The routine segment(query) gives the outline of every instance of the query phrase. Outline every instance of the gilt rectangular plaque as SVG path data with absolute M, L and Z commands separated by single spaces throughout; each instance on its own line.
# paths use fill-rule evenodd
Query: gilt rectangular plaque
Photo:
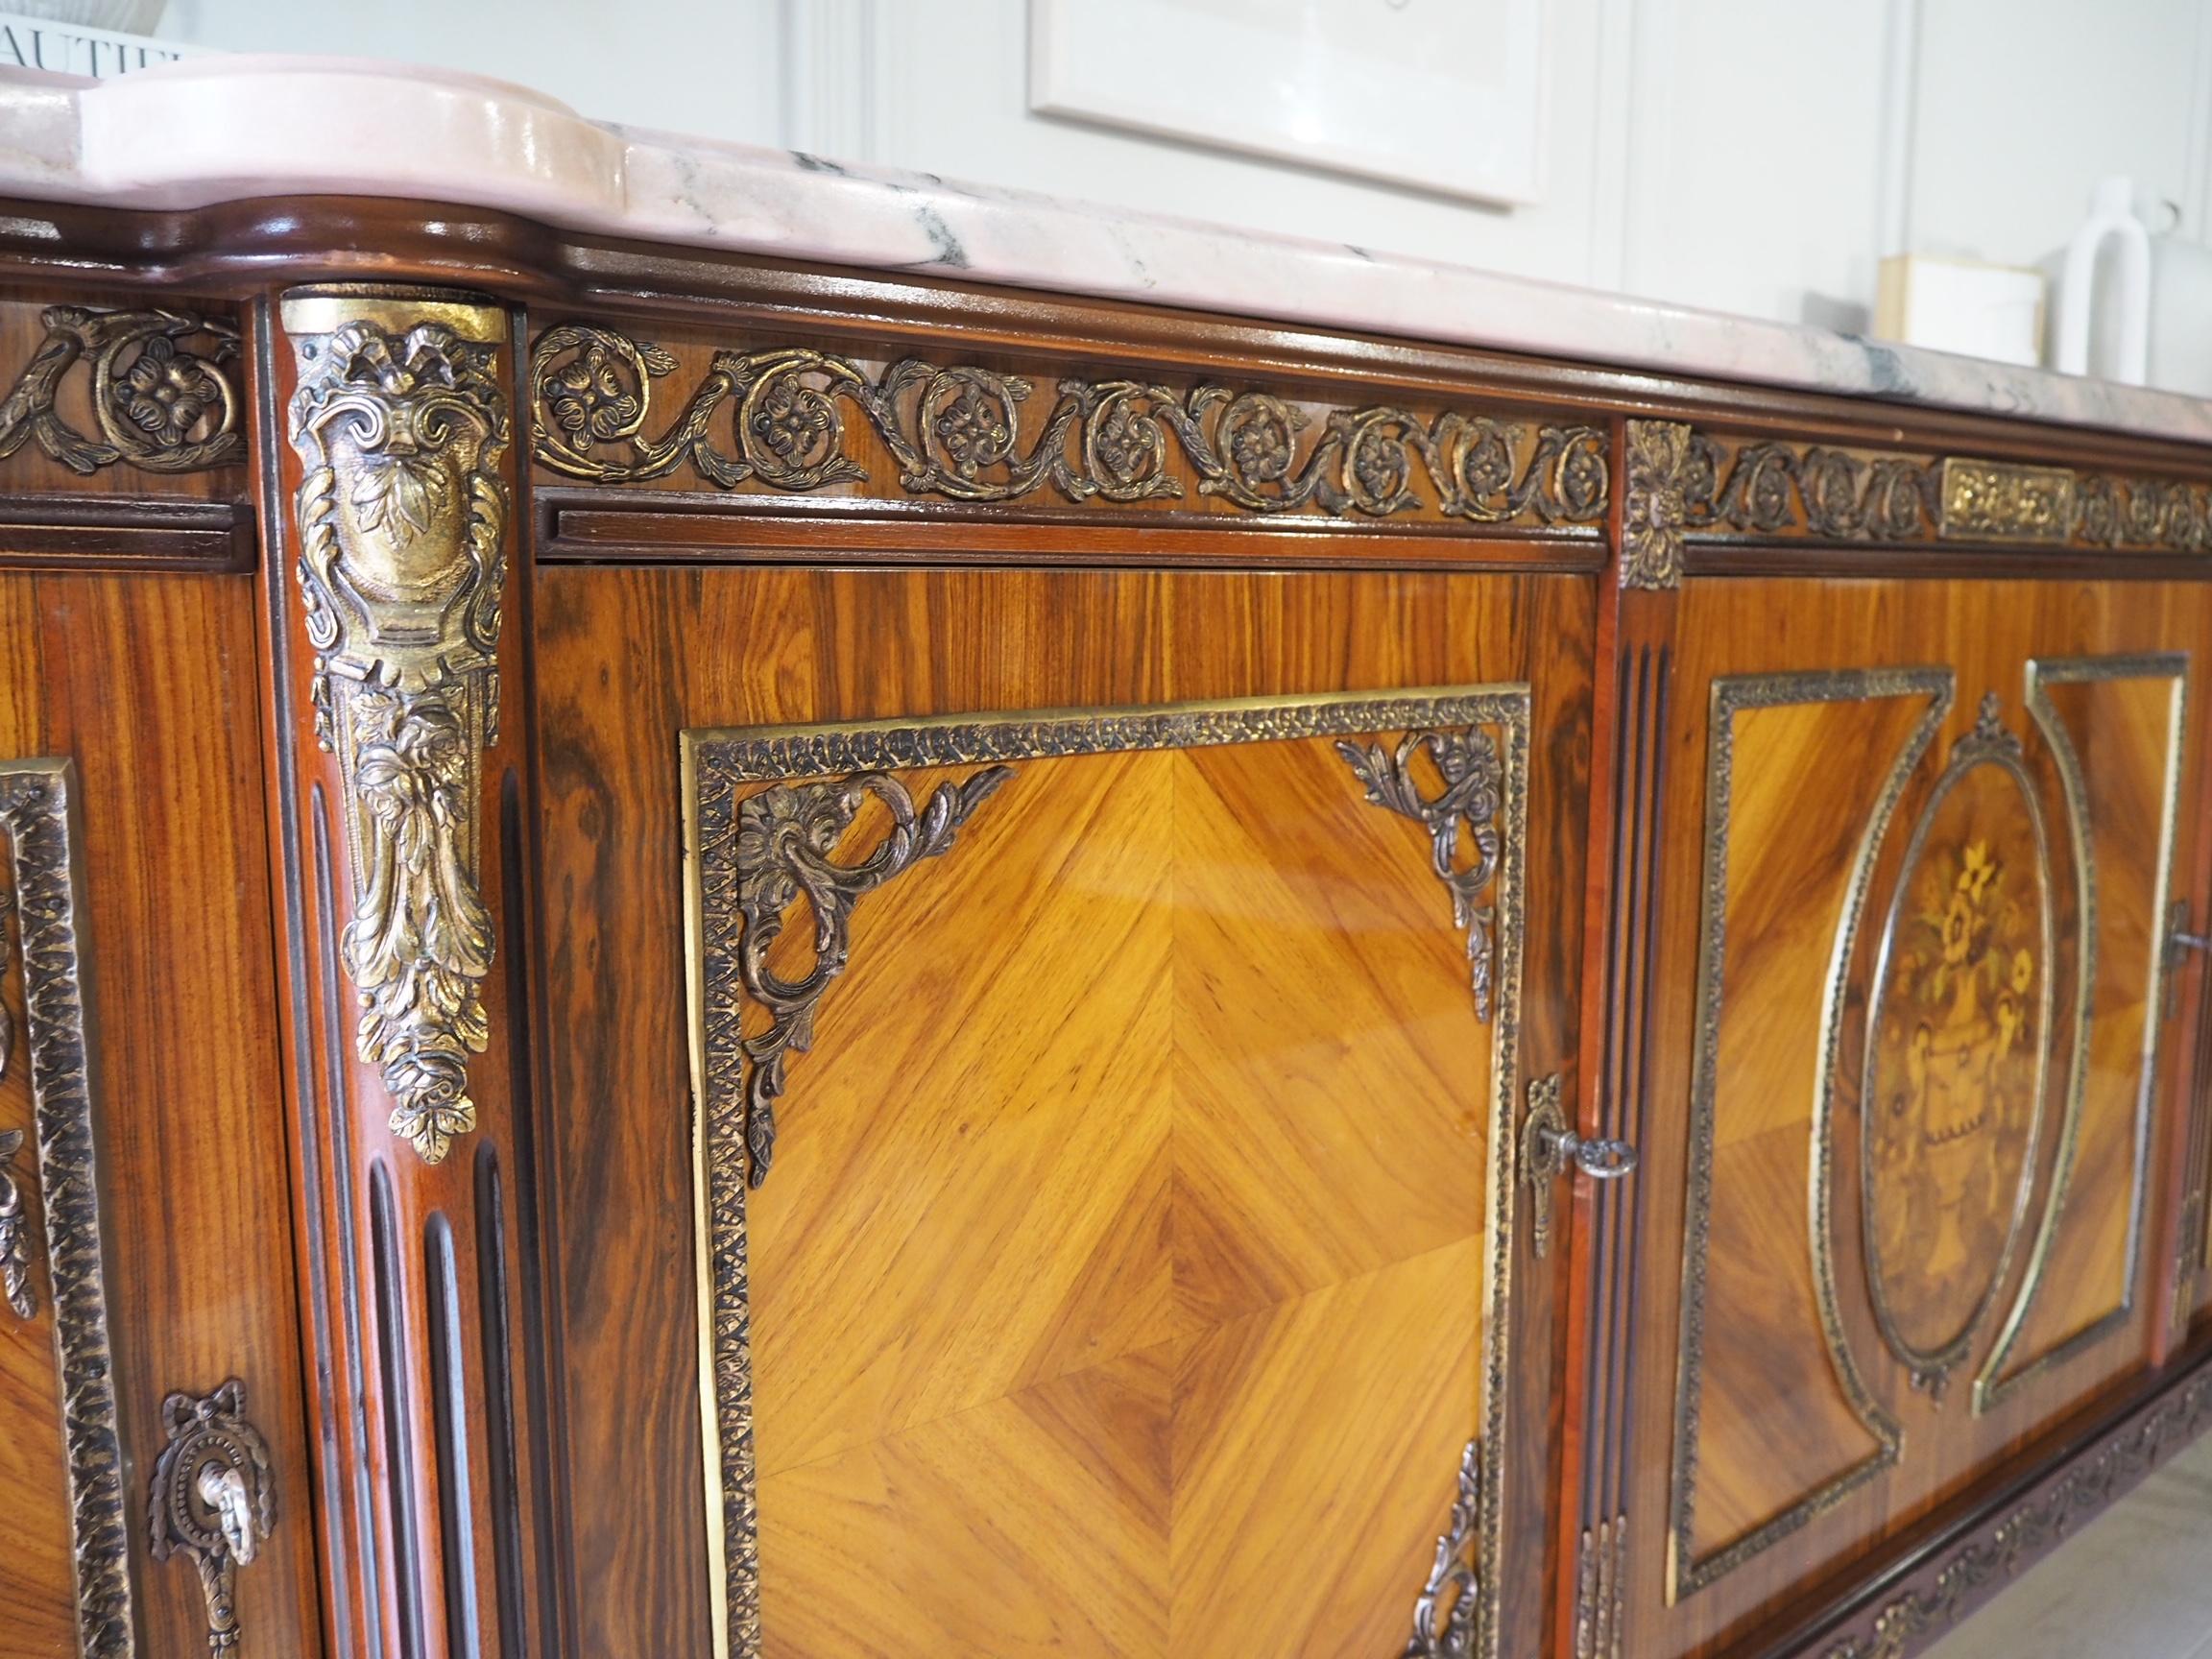
M 1948 457 L 1942 464 L 1938 534 L 1947 539 L 1999 539 L 2063 544 L 2071 539 L 2076 511 L 2077 480 L 2072 470 Z

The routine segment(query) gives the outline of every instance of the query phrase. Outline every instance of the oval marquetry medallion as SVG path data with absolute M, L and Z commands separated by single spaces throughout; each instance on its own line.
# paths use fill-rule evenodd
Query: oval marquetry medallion
M 1863 1158 L 1867 1279 L 1881 1334 L 1918 1386 L 1936 1391 L 1972 1343 L 2003 1281 L 2025 1214 L 2041 1120 L 2052 1021 L 2050 974 L 2053 922 L 2047 841 L 2032 784 L 2021 762 L 2019 739 L 2002 726 L 1990 698 L 1975 730 L 1954 748 L 1949 766 L 1914 827 L 1881 939 L 1867 1046 Z

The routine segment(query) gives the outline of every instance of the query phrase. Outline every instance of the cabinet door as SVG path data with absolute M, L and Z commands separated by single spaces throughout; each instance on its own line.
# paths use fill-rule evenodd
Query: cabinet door
M 2167 915 L 2197 865 L 2202 758 L 2187 711 L 2212 639 L 2212 603 L 2200 586 L 2040 582 L 1791 582 L 1692 579 L 1671 600 L 1670 689 L 1647 739 L 1666 764 L 1653 817 L 1656 926 L 1642 1099 L 1646 1182 L 1634 1344 L 1643 1355 L 1628 1400 L 1639 1453 L 1628 1480 L 1628 1653 L 1700 1654 L 1762 1630 L 1816 1582 L 1867 1556 L 2070 1411 L 2151 1363 L 2170 1252 L 2163 1250 L 2174 1065 L 2162 1022 Z
M 1592 590 L 1576 578 L 544 567 L 535 602 L 548 922 L 550 1119 L 557 1124 L 569 1433 L 581 1646 L 593 1653 L 1124 1655 L 1529 1653 L 1541 1640 L 1552 1252 L 1538 1261 L 1513 1147 L 1528 1098 L 1555 1090 L 1573 1047 Z
M 215 1627 L 237 1632 L 247 1654 L 320 1651 L 289 1230 L 283 1103 L 277 1076 L 250 576 L 0 572 L 0 1505 L 9 1519 L 0 1615 L 11 1653 L 183 1654 L 204 1650 Z M 254 1560 L 232 1573 L 228 1605 L 215 1608 L 189 1555 L 219 1524 L 211 1494 L 255 1534 Z

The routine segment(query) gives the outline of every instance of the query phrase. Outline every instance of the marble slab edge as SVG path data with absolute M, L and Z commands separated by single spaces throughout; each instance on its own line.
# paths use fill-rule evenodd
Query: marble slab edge
M 1265 235 L 797 155 L 597 123 L 531 89 L 489 79 L 368 60 L 247 56 L 191 59 L 99 84 L 34 71 L 0 71 L 0 195 L 180 210 L 268 195 L 342 194 L 421 199 L 518 213 L 567 230 L 1222 313 L 1320 329 L 1383 334 L 1673 374 L 1818 391 L 2212 444 L 2212 400 L 1864 340 L 1812 326 L 1747 319 L 1321 242 Z

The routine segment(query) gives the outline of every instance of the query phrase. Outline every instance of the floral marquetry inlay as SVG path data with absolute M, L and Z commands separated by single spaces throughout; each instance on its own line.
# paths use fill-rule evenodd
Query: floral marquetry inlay
M 2039 1124 L 2050 1031 L 2051 902 L 2043 830 L 2018 745 L 1985 702 L 1979 726 L 1958 747 L 1934 797 L 1915 825 L 1885 933 L 1868 1045 L 1865 1131 L 1866 1241 L 1869 1278 L 1884 1336 L 1918 1384 L 1936 1389 L 1985 1318 L 2017 1233 Z

